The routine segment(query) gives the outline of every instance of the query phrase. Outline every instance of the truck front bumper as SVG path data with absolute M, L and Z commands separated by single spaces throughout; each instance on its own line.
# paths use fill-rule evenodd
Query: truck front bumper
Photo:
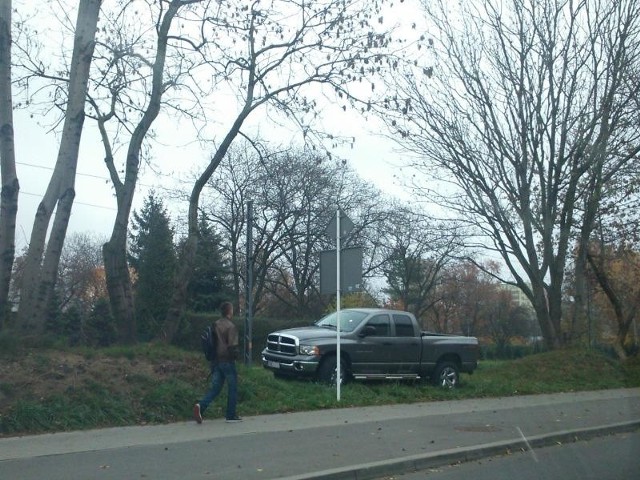
M 262 355 L 262 361 L 263 367 L 277 373 L 288 375 L 311 376 L 315 375 L 319 364 L 319 358 L 311 356 L 309 357 L 302 357 L 298 356 L 294 357 L 273 354 L 263 350 Z

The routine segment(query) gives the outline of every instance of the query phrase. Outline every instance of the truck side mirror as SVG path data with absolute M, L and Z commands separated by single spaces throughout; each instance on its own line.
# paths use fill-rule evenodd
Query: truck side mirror
M 370 325 L 366 325 L 362 330 L 359 335 L 361 337 L 371 336 L 375 336 L 376 334 L 376 328 Z

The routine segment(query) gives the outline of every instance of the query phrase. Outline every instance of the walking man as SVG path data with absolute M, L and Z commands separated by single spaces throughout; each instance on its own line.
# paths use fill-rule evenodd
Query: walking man
M 232 321 L 233 315 L 233 305 L 229 302 L 223 302 L 220 307 L 222 317 L 214 323 L 214 327 L 216 335 L 216 356 L 211 362 L 212 385 L 210 390 L 193 408 L 194 419 L 200 424 L 203 420 L 202 416 L 208 407 L 220 393 L 226 380 L 228 388 L 228 395 L 226 411 L 226 422 L 231 423 L 243 421 L 236 413 L 237 393 L 237 372 L 235 362 L 238 356 L 238 331 Z

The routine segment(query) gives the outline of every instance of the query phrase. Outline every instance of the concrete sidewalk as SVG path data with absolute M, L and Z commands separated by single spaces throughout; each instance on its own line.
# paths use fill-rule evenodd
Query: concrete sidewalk
M 25 465 L 39 458 L 50 478 L 64 478 L 63 465 L 73 462 L 77 478 L 92 478 L 82 471 L 84 463 L 89 468 L 97 462 L 108 460 L 110 468 L 102 472 L 99 478 L 202 478 L 206 472 L 217 479 L 356 479 L 373 478 L 480 458 L 517 450 L 531 450 L 545 445 L 640 428 L 640 388 L 586 392 L 438 402 L 329 410 L 249 417 L 239 424 L 227 424 L 221 419 L 207 420 L 201 425 L 189 422 L 166 425 L 118 428 L 0 439 L 0 478 L 9 478 L 13 472 L 21 471 L 20 478 L 28 478 Z

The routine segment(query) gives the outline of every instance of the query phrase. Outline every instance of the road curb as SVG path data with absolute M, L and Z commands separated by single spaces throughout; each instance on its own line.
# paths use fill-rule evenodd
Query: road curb
M 595 427 L 561 431 L 529 437 L 522 437 L 474 446 L 451 449 L 428 453 L 326 470 L 282 478 L 282 480 L 364 480 L 425 470 L 453 464 L 468 462 L 499 455 L 506 455 L 516 452 L 532 451 L 537 448 L 589 440 L 596 437 L 634 431 L 640 429 L 640 419 Z

